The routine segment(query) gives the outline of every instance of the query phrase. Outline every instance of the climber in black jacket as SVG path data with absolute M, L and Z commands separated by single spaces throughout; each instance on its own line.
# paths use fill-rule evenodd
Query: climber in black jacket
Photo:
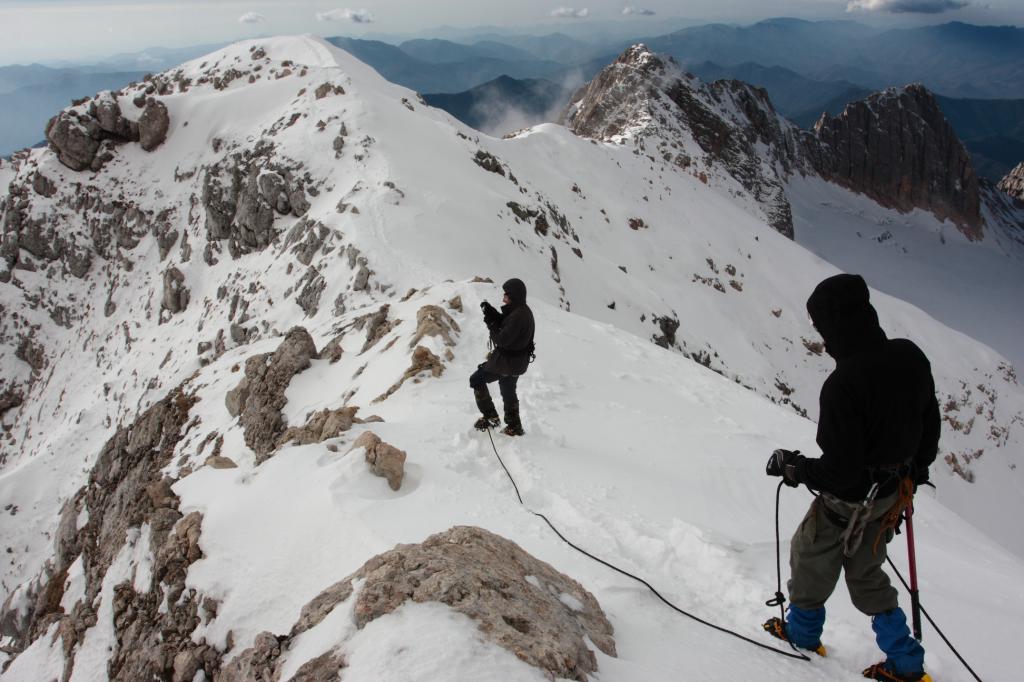
M 513 278 L 503 284 L 504 298 L 500 313 L 486 301 L 481 304 L 485 323 L 488 328 L 493 348 L 488 357 L 471 376 L 469 382 L 482 416 L 474 423 L 475 428 L 482 430 L 499 426 L 500 420 L 486 384 L 497 381 L 503 401 L 506 425 L 502 432 L 511 436 L 519 436 L 524 434 L 520 418 L 518 398 L 516 392 L 518 378 L 527 371 L 534 349 L 534 320 L 532 312 L 526 303 L 526 286 L 521 280 Z
M 928 481 L 928 467 L 936 458 L 940 429 L 940 415 L 929 361 L 921 349 L 907 339 L 888 339 L 880 326 L 865 281 L 859 275 L 841 274 L 823 280 L 807 301 L 808 314 L 837 365 L 821 389 L 817 441 L 823 455 L 813 459 L 788 450 L 775 450 L 765 470 L 794 487 L 801 484 L 820 492 L 793 537 L 790 549 L 790 607 L 785 621 L 774 617 L 763 625 L 770 634 L 824 655 L 820 639 L 825 621 L 825 604 L 843 571 L 854 606 L 871 617 L 877 642 L 887 659 L 864 670 L 864 677 L 892 682 L 931 680 L 923 670 L 923 648 L 910 634 L 903 611 L 897 606 L 897 593 L 882 568 L 886 555 L 885 538 L 911 492 L 898 490 L 903 479 L 911 479 L 915 487 Z

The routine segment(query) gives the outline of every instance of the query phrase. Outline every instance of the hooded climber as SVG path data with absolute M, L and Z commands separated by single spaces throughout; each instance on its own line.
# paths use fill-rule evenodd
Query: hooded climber
M 481 304 L 485 323 L 488 328 L 493 349 L 486 360 L 471 376 L 469 382 L 482 416 L 473 425 L 480 431 L 499 426 L 500 420 L 486 384 L 497 381 L 503 401 L 506 427 L 502 431 L 509 436 L 520 436 L 524 434 L 521 422 L 516 387 L 519 376 L 526 372 L 534 350 L 534 320 L 532 312 L 526 303 L 527 292 L 525 284 L 521 280 L 513 278 L 503 284 L 504 298 L 500 313 L 486 301 Z
M 863 670 L 866 678 L 894 682 L 930 680 L 923 670 L 924 651 L 907 626 L 905 614 L 897 604 L 897 592 L 881 567 L 886 558 L 886 541 L 917 486 L 928 481 L 928 467 L 936 457 L 940 428 L 940 417 L 929 360 L 909 339 L 887 339 L 870 302 L 867 285 L 859 275 L 841 274 L 822 280 L 807 301 L 807 310 L 836 366 L 821 388 L 817 443 L 823 452 L 820 458 L 803 457 L 797 452 L 777 449 L 767 463 L 766 474 L 783 477 L 785 484 L 820 491 L 791 540 L 789 606 L 786 621 L 774 617 L 763 625 L 771 635 L 824 655 L 821 639 L 825 618 L 825 604 L 843 571 L 854 607 L 872 618 L 872 627 L 886 660 Z

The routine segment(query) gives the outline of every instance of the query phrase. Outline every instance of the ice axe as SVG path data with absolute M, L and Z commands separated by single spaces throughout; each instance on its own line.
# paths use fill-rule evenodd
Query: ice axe
M 906 532 L 907 539 L 910 587 L 913 635 L 918 641 L 922 641 L 921 614 L 917 576 L 914 536 L 912 519 L 913 513 L 913 505 L 909 504 L 905 510 Z

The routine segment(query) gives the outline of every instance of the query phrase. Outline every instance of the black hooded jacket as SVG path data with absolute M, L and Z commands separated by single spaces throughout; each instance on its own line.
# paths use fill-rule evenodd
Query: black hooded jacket
M 503 283 L 503 290 L 509 297 L 510 303 L 502 306 L 500 318 L 494 319 L 488 326 L 494 348 L 483 367 L 486 371 L 500 375 L 520 375 L 525 373 L 530 363 L 530 356 L 533 350 L 535 326 L 532 312 L 526 303 L 526 286 L 521 280 L 513 278 Z
M 889 340 L 881 329 L 864 280 L 858 275 L 841 274 L 822 281 L 808 299 L 807 308 L 812 321 L 824 340 L 827 352 L 836 360 L 836 368 L 826 380 L 820 393 L 820 413 L 816 440 L 822 451 L 819 459 L 799 457 L 796 466 L 798 480 L 813 489 L 829 492 L 842 499 L 856 501 L 864 499 L 873 480 L 880 482 L 879 497 L 895 491 L 897 483 L 884 469 L 911 462 L 921 478 L 936 457 L 940 430 L 940 417 L 929 360 L 912 341 L 904 339 Z

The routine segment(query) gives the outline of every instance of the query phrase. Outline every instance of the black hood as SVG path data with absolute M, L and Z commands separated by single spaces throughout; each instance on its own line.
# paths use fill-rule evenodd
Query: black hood
M 861 276 L 852 274 L 840 274 L 826 279 L 817 285 L 807 302 L 807 310 L 815 327 L 824 339 L 827 352 L 837 360 L 860 352 L 885 341 L 886 337 L 879 324 L 877 313 L 869 301 L 869 291 L 865 281 Z
M 502 286 L 504 292 L 508 295 L 511 302 L 515 304 L 526 304 L 527 292 L 525 283 L 516 277 L 505 282 Z

